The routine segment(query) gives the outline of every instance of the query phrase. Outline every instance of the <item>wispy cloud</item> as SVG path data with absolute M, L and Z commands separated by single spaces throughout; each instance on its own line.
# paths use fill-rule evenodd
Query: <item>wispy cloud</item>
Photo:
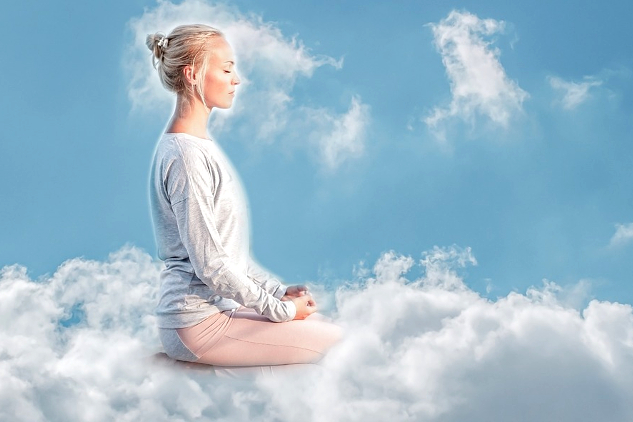
M 167 33 L 177 25 L 194 22 L 205 23 L 218 28 L 223 31 L 234 48 L 238 63 L 236 67 L 243 81 L 237 92 L 238 96 L 232 109 L 214 111 L 211 130 L 216 134 L 230 129 L 234 134 L 239 131 L 240 135 L 249 141 L 256 139 L 266 143 L 292 138 L 297 145 L 303 145 L 303 135 L 320 130 L 319 136 L 332 139 L 329 144 L 334 143 L 339 146 L 333 156 L 322 156 L 323 162 L 328 168 L 356 155 L 364 140 L 364 128 L 357 127 L 357 136 L 350 137 L 354 130 L 341 132 L 337 122 L 348 118 L 349 114 L 338 115 L 326 106 L 315 109 L 296 102 L 292 94 L 297 78 L 310 78 L 318 68 L 328 65 L 341 70 L 344 61 L 325 55 L 313 54 L 298 37 L 286 37 L 275 23 L 264 21 L 260 15 L 241 13 L 237 8 L 220 2 L 216 3 L 200 0 L 186 0 L 178 4 L 161 0 L 155 8 L 148 8 L 140 18 L 132 19 L 129 24 L 135 39 L 126 54 L 125 61 L 129 76 L 128 95 L 134 110 L 153 110 L 158 106 L 168 110 L 175 98 L 163 88 L 151 64 L 150 54 L 145 45 L 145 35 L 159 31 Z M 352 110 L 358 107 L 362 110 L 368 110 L 357 97 L 352 100 Z M 362 122 L 367 123 L 369 118 L 366 114 Z M 323 119 L 315 122 L 315 117 L 320 115 Z
M 222 3 L 216 3 L 199 0 L 186 0 L 177 5 L 168 1 L 160 1 L 156 8 L 148 8 L 141 17 L 131 19 L 128 24 L 134 34 L 134 43 L 128 47 L 126 62 L 130 75 L 128 94 L 133 106 L 137 108 L 154 108 L 157 102 L 170 105 L 173 101 L 173 96 L 162 87 L 151 64 L 150 53 L 145 45 L 145 35 L 159 31 L 166 34 L 178 25 L 199 22 L 221 29 L 226 35 L 236 52 L 240 72 L 244 86 L 240 90 L 243 95 L 251 88 L 251 78 L 255 72 L 265 85 L 256 87 L 257 90 L 287 91 L 291 90 L 297 78 L 301 76 L 310 77 L 319 66 L 330 65 L 340 69 L 342 61 L 324 55 L 320 56 L 311 54 L 301 41 L 295 38 L 287 39 L 273 23 L 263 21 L 260 16 L 243 14 L 237 9 Z
M 584 78 L 583 82 L 578 82 L 566 81 L 558 77 L 553 76 L 549 76 L 548 79 L 551 87 L 561 95 L 560 99 L 558 100 L 564 109 L 569 110 L 573 109 L 587 100 L 590 96 L 590 90 L 603 84 L 603 81 L 594 77 L 588 76 Z
M 343 114 L 334 114 L 326 109 L 310 109 L 304 110 L 316 127 L 321 128 L 311 135 L 312 141 L 316 146 L 320 159 L 328 170 L 336 169 L 346 160 L 362 155 L 365 147 L 366 130 L 369 124 L 369 106 L 365 104 L 357 96 L 352 98 L 348 111 Z
M 450 84 L 452 98 L 449 106 L 438 106 L 424 118 L 424 122 L 441 137 L 444 125 L 454 117 L 473 124 L 478 116 L 483 116 L 496 125 L 506 127 L 514 114 L 522 111 L 522 103 L 529 96 L 517 83 L 509 78 L 499 60 L 500 51 L 492 46 L 492 41 L 487 41 L 490 37 L 504 31 L 505 22 L 492 19 L 482 19 L 468 12 L 452 11 L 447 17 L 436 24 L 430 24 L 434 37 L 435 45 L 442 58 Z
M 610 247 L 617 247 L 622 246 L 633 241 L 633 223 L 629 223 L 627 224 L 615 224 L 616 230 L 615 234 L 612 237 L 610 241 Z
M 159 347 L 153 314 L 157 296 L 160 267 L 144 251 L 126 247 L 103 262 L 74 259 L 64 263 L 52 277 L 35 281 L 28 278 L 26 269 L 15 265 L 0 270 L 0 419 L 16 421 L 77 420 L 111 421 L 228 420 L 292 420 L 400 421 L 421 420 L 436 421 L 545 420 L 556 414 L 556 421 L 599 420 L 629 422 L 633 417 L 629 404 L 633 398 L 633 310 L 630 305 L 593 301 L 580 311 L 568 306 L 558 298 L 560 289 L 551 281 L 524 294 L 514 293 L 491 302 L 468 288 L 459 275 L 460 268 L 476 262 L 470 250 L 453 247 L 428 250 L 420 260 L 390 252 L 383 255 L 369 271 L 361 271 L 358 279 L 336 290 L 336 321 L 348 331 L 344 340 L 326 358 L 321 373 L 306 373 L 303 377 L 261 379 L 254 382 L 221 382 L 208 371 L 192 371 L 150 363 L 148 357 Z M 418 265 L 425 275 L 414 279 L 407 274 Z

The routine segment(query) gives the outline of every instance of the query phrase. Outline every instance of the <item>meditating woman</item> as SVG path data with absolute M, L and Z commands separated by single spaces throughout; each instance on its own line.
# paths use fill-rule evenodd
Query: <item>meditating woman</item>
M 147 45 L 153 53 L 153 62 L 164 87 L 176 95 L 175 111 L 156 147 L 150 178 L 150 197 L 158 254 L 165 266 L 161 274 L 160 299 L 156 310 L 161 341 L 168 356 L 178 360 L 208 364 L 220 367 L 272 367 L 278 365 L 316 363 L 340 337 L 340 328 L 318 316 L 316 302 L 304 285 L 285 287 L 279 280 L 260 268 L 250 257 L 248 207 L 239 177 L 218 143 L 207 134 L 207 123 L 213 108 L 231 108 L 240 80 L 236 72 L 234 53 L 221 32 L 207 25 L 185 25 L 175 28 L 167 37 L 159 33 L 147 36 Z

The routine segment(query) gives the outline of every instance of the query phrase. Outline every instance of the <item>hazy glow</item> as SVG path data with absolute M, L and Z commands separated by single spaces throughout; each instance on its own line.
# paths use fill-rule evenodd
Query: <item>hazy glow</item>
M 129 25 L 134 34 L 134 43 L 128 49 L 125 60 L 129 76 L 128 94 L 133 110 L 147 112 L 162 109 L 167 119 L 174 96 L 163 88 L 152 66 L 148 50 L 145 45 L 145 35 L 159 31 L 167 33 L 180 24 L 195 22 L 204 23 L 219 29 L 224 33 L 235 51 L 237 59 L 237 70 L 242 80 L 237 92 L 238 98 L 231 110 L 215 110 L 212 118 L 211 131 L 216 136 L 222 132 L 237 131 L 249 139 L 255 139 L 267 143 L 285 141 L 292 144 L 288 148 L 303 147 L 305 134 L 309 134 L 318 141 L 313 144 L 317 146 L 315 157 L 327 170 L 333 170 L 345 160 L 361 155 L 364 149 L 365 129 L 369 122 L 369 106 L 363 105 L 358 96 L 352 96 L 349 112 L 339 114 L 326 107 L 314 108 L 295 102 L 292 94 L 297 78 L 310 78 L 317 69 L 323 66 L 332 66 L 340 70 L 344 62 L 325 55 L 316 55 L 310 52 L 299 38 L 289 38 L 273 23 L 264 21 L 260 15 L 243 14 L 235 8 L 224 4 L 197 0 L 186 0 L 178 5 L 162 0 L 155 9 L 147 9 L 141 17 L 130 20 Z

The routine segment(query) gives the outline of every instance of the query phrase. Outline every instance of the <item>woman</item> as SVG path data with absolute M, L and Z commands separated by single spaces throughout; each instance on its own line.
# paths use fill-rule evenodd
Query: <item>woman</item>
M 153 63 L 165 88 L 175 93 L 177 98 L 175 111 L 156 148 L 150 179 L 150 194 L 153 220 L 159 256 L 166 264 L 161 274 L 161 293 L 157 311 L 161 340 L 168 356 L 180 360 L 228 367 L 243 366 L 265 366 L 314 363 L 340 338 L 340 328 L 315 315 L 316 303 L 305 286 L 286 286 L 254 264 L 249 253 L 249 220 L 245 196 L 236 172 L 219 146 L 207 133 L 207 122 L 212 108 L 230 108 L 240 80 L 235 70 L 235 61 L 232 49 L 218 30 L 204 25 L 177 26 L 167 37 L 159 33 L 147 36 L 147 45 L 153 53 Z

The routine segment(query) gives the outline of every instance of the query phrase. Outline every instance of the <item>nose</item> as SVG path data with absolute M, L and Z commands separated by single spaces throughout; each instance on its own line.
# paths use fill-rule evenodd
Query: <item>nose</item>
M 237 74 L 237 72 L 234 72 L 234 77 L 232 81 L 232 84 L 235 85 L 239 85 L 241 82 L 241 80 Z

